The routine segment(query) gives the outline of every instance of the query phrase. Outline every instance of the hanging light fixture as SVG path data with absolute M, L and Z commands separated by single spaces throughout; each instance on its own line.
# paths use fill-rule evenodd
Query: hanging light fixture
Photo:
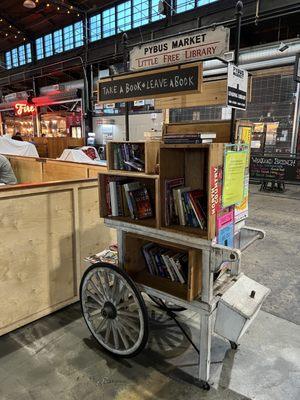
M 23 6 L 27 8 L 32 9 L 36 7 L 36 3 L 32 0 L 25 0 L 23 4 Z

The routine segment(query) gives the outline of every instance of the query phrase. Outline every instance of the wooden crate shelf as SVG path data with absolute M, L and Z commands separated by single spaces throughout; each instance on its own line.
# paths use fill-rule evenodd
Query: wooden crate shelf
M 179 244 L 174 245 L 157 239 L 153 241 L 144 236 L 127 233 L 125 235 L 125 255 L 124 259 L 125 263 L 124 267 L 129 276 L 136 282 L 164 292 L 185 300 L 191 301 L 200 296 L 202 284 L 202 254 L 200 250 L 193 249 Z M 184 251 L 188 253 L 188 281 L 185 285 L 178 282 L 174 282 L 167 278 L 158 276 L 151 275 L 148 271 L 144 257 L 142 253 L 142 246 L 150 242 L 152 242 L 158 245 L 177 252 Z
M 117 172 L 111 171 L 99 173 L 99 195 L 100 217 L 119 221 L 124 222 L 132 223 L 138 225 L 155 228 L 159 227 L 159 213 L 160 209 L 159 194 L 159 179 L 158 175 L 150 175 L 139 173 L 127 171 L 121 171 Z M 113 180 L 116 178 L 124 178 L 124 183 L 133 182 L 140 182 L 145 185 L 148 191 L 150 198 L 154 216 L 150 218 L 140 219 L 133 219 L 129 216 L 113 216 L 109 215 L 109 211 L 107 205 L 106 195 L 107 185 L 107 179 L 111 179 Z
M 222 165 L 223 161 L 223 144 L 214 143 L 212 144 L 186 144 L 168 145 L 162 144 L 160 151 L 160 182 L 161 204 L 161 212 L 160 225 L 161 229 L 197 236 L 206 239 L 213 239 L 215 236 L 215 217 L 212 213 L 211 178 L 212 169 Z M 199 189 L 204 191 L 204 200 L 207 211 L 207 228 L 204 230 L 187 226 L 177 225 L 173 225 L 167 226 L 165 220 L 166 207 L 165 206 L 165 180 L 179 178 L 184 177 L 184 186 L 189 187 L 193 190 Z
M 216 133 L 216 139 L 214 139 L 214 143 L 230 143 L 230 130 L 231 124 L 230 120 L 217 120 L 215 121 L 210 121 L 192 122 L 186 123 L 182 122 L 165 124 L 163 127 L 163 138 L 165 134 L 174 134 L 191 133 L 208 132 L 212 132 Z
M 152 174 L 157 174 L 157 167 L 159 164 L 159 152 L 160 142 L 156 141 L 125 141 L 119 142 L 115 141 L 107 142 L 107 165 L 109 171 L 128 172 L 135 172 L 133 171 L 128 171 L 115 168 L 115 153 L 114 149 L 119 145 L 126 144 L 130 144 L 139 146 L 143 147 L 141 151 L 144 156 L 145 168 L 141 173 Z

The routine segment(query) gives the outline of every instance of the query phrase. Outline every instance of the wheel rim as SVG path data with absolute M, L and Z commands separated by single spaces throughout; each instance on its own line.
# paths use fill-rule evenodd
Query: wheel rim
M 115 354 L 122 355 L 129 355 L 135 351 L 140 345 L 143 338 L 144 328 L 144 320 L 139 301 L 137 297 L 129 284 L 123 276 L 109 267 L 102 266 L 93 268 L 85 277 L 82 287 L 82 307 L 85 320 L 91 331 L 100 344 L 109 351 Z

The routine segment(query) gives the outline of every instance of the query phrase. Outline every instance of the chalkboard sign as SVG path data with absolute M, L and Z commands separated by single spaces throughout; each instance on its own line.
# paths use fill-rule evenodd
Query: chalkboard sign
M 290 181 L 291 182 L 300 182 L 300 159 L 295 157 L 289 157 L 267 156 L 258 156 L 252 155 L 250 161 L 250 178 L 253 179 L 262 181 L 263 180 Z
M 99 103 L 131 101 L 138 99 L 155 98 L 168 96 L 171 94 L 175 95 L 199 92 L 201 88 L 202 76 L 202 65 L 199 64 L 191 66 L 186 66 L 181 68 L 175 67 L 170 67 L 152 71 L 123 75 L 111 78 L 106 78 L 98 81 L 98 99 Z

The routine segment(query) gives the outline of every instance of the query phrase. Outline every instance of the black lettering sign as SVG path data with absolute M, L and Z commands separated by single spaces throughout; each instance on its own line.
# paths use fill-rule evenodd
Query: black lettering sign
M 99 81 L 98 84 L 99 102 L 112 102 L 116 100 L 120 101 L 128 99 L 159 97 L 159 95 L 173 94 L 177 92 L 196 91 L 199 89 L 199 81 L 200 79 L 198 66 L 195 66 L 163 72 L 165 71 L 133 77 L 129 76 L 121 79 L 119 77 L 113 78 L 108 81 Z
M 267 156 L 256 156 L 252 155 L 250 159 L 250 178 L 256 180 L 276 180 L 282 181 L 295 182 L 300 181 L 300 159 L 295 157 L 289 157 Z

